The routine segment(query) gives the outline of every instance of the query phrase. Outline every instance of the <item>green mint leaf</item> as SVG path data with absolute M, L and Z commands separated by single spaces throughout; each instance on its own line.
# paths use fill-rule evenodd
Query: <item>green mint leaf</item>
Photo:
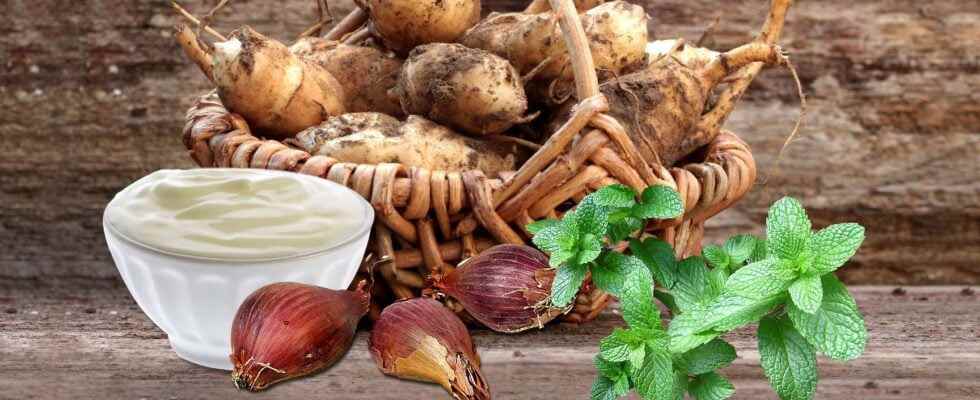
M 612 208 L 625 208 L 632 207 L 636 202 L 636 192 L 630 187 L 620 184 L 612 184 L 604 187 L 588 195 L 582 202 L 590 201 L 600 206 Z
M 590 393 L 590 400 L 615 400 L 622 396 L 617 394 L 616 383 L 612 380 L 604 376 L 598 376 L 592 386 Z
M 784 197 L 776 202 L 770 207 L 766 223 L 766 229 L 769 252 L 781 259 L 788 260 L 796 260 L 801 253 L 808 247 L 811 234 L 811 223 L 801 203 L 790 197 Z
M 609 361 L 601 357 L 601 354 L 597 354 L 594 359 L 594 364 L 600 375 L 615 381 L 620 377 L 626 374 L 625 365 L 621 362 L 615 362 Z
M 612 362 L 625 362 L 629 360 L 631 348 L 643 344 L 643 338 L 628 330 L 616 328 L 610 335 L 602 339 L 599 346 L 600 351 L 600 355 L 604 360 Z
M 570 261 L 575 260 L 578 253 L 576 248 L 569 249 L 559 248 L 559 249 L 549 254 L 549 265 L 553 268 L 558 268 Z
M 582 202 L 574 211 L 573 217 L 576 221 L 577 226 L 580 233 L 590 233 L 600 238 L 605 235 L 608 225 L 608 209 L 590 202 Z
M 688 391 L 689 387 L 688 376 L 687 372 L 682 369 L 674 369 L 673 400 L 684 400 L 684 394 Z
M 563 308 L 569 304 L 574 299 L 582 285 L 589 267 L 585 265 L 579 265 L 569 264 L 557 269 L 556 274 L 552 286 L 551 299 L 552 305 L 559 308 Z
M 634 268 L 624 281 L 623 294 L 620 298 L 623 317 L 630 327 L 643 328 L 662 330 L 659 310 L 653 302 L 653 281 L 649 271 L 645 268 Z
M 630 382 L 628 375 L 625 374 L 616 379 L 613 389 L 617 397 L 622 397 L 629 393 L 630 387 L 631 389 Z
M 614 252 L 608 252 L 601 255 L 597 260 L 596 264 L 591 268 L 592 276 L 592 280 L 596 287 L 617 297 L 622 297 L 622 289 L 627 276 L 630 270 L 630 265 L 627 264 L 626 257 L 620 253 Z
M 726 332 L 757 321 L 786 299 L 782 294 L 759 299 L 748 298 L 732 293 L 722 293 L 707 311 L 707 316 L 702 320 L 703 328 L 722 332 Z
M 689 393 L 697 400 L 724 400 L 732 396 L 735 392 L 735 388 L 726 378 L 715 372 L 708 372 L 697 376 L 691 382 L 688 389 Z
M 591 233 L 586 233 L 582 238 L 575 259 L 578 264 L 586 264 L 591 262 L 598 258 L 598 257 L 602 252 L 602 238 Z
M 693 334 L 671 337 L 669 345 L 669 349 L 672 354 L 682 354 L 698 347 L 718 337 L 720 333 L 712 332 L 703 333 Z
M 671 351 L 686 351 L 693 347 L 683 350 L 681 345 L 673 343 L 674 341 L 686 336 L 701 334 L 709 334 L 729 331 L 756 321 L 785 300 L 785 296 L 781 294 L 761 299 L 754 299 L 740 296 L 730 292 L 723 292 L 708 308 L 690 310 L 675 317 L 671 322 L 668 331 L 671 338 Z M 685 344 L 692 342 L 688 340 Z
M 750 298 L 764 298 L 778 294 L 786 290 L 799 275 L 798 270 L 791 263 L 775 258 L 770 258 L 765 260 L 750 264 L 740 269 L 731 275 L 726 284 L 726 289 L 736 294 Z
M 680 354 L 685 353 L 697 347 L 709 342 L 719 335 L 717 333 L 710 330 L 710 326 L 706 328 L 703 322 L 708 316 L 706 309 L 700 308 L 696 308 L 687 311 L 675 316 L 671 321 L 668 328 L 668 334 L 670 339 L 669 346 L 670 352 L 674 354 Z
M 648 351 L 662 351 L 667 347 L 667 334 L 659 330 L 654 330 L 643 328 L 626 329 L 616 328 L 610 335 L 602 339 L 599 346 L 600 350 L 599 356 L 605 363 L 619 363 L 617 365 L 628 366 L 633 369 L 642 367 Z
M 676 337 L 685 336 L 702 332 L 709 330 L 710 326 L 703 325 L 703 320 L 708 317 L 708 311 L 706 307 L 695 307 L 674 316 L 669 324 L 668 331 L 672 339 Z
M 642 241 L 634 240 L 630 240 L 630 247 L 632 254 L 640 258 L 649 269 L 657 283 L 669 289 L 673 287 L 677 280 L 677 265 L 673 248 L 667 243 L 661 240 L 654 238 L 648 238 Z
M 553 247 L 546 250 L 550 253 L 549 262 L 551 267 L 556 268 L 569 261 L 575 260 L 579 251 L 580 232 L 577 219 L 574 213 L 567 213 L 557 227 L 547 228 L 540 234 L 535 236 L 539 236 L 555 228 L 554 243 Z
M 676 379 L 670 355 L 665 351 L 648 351 L 644 363 L 642 367 L 633 371 L 633 380 L 635 384 L 637 392 L 645 399 L 673 399 L 675 391 Z
M 680 262 L 677 267 L 678 279 L 671 291 L 681 310 L 685 311 L 695 307 L 703 307 L 711 303 L 719 292 L 713 289 L 709 284 L 708 276 L 710 272 L 705 265 L 703 259 L 699 257 L 690 257 Z
M 572 244 L 577 241 L 580 235 L 579 219 L 575 211 L 572 211 L 565 214 L 558 224 L 558 226 L 562 233 L 559 237 L 559 241 L 562 242 L 571 241 Z
M 532 243 L 541 250 L 547 253 L 554 253 L 560 249 L 558 238 L 561 234 L 560 222 L 556 221 L 553 225 L 545 227 L 533 234 Z M 553 220 L 546 220 L 537 222 L 551 221 L 555 221 Z
M 794 305 L 806 313 L 813 314 L 818 310 L 821 305 L 823 296 L 823 289 L 820 276 L 815 275 L 809 275 L 797 279 L 788 289 L 789 293 Z
M 757 262 L 765 259 L 769 257 L 768 246 L 768 242 L 765 240 L 756 238 L 755 246 L 753 251 L 751 255 L 747 261 L 751 263 Z
M 711 295 L 712 300 L 718 296 L 724 289 L 730 276 L 727 270 L 719 268 L 709 270 L 707 277 L 708 290 Z
M 724 249 L 728 256 L 730 257 L 732 265 L 740 265 L 749 260 L 755 250 L 757 239 L 750 235 L 746 235 L 737 235 L 730 238 L 724 243 Z
M 817 377 L 816 357 L 814 349 L 796 330 L 791 322 L 785 318 L 777 318 L 767 317 L 761 321 L 758 330 L 758 345 L 763 369 L 773 388 L 782 400 L 810 400 L 816 391 Z
M 862 316 L 853 298 L 848 292 L 845 286 L 834 276 L 830 274 L 822 277 L 823 297 L 819 310 L 812 314 L 808 313 L 793 304 L 788 307 L 788 315 L 796 327 L 810 343 L 820 351 L 833 359 L 844 361 L 851 360 L 861 355 L 866 347 L 868 333 Z
M 865 230 L 861 225 L 854 223 L 844 223 L 829 226 L 819 231 L 812 236 L 811 243 L 813 254 L 813 261 L 811 268 L 817 274 L 822 275 L 836 270 L 855 254 L 865 238 Z
M 536 236 L 545 229 L 557 227 L 560 223 L 560 221 L 555 219 L 545 219 L 543 220 L 536 221 L 527 225 L 526 228 L 531 234 Z
M 709 342 L 699 346 L 681 355 L 681 359 L 690 374 L 697 375 L 708 373 L 727 366 L 736 359 L 736 350 L 732 345 L 721 339 L 714 339 Z
M 715 245 L 708 245 L 703 248 L 702 255 L 713 268 L 726 269 L 733 263 L 726 250 L 719 246 Z
M 683 203 L 678 192 L 666 185 L 655 185 L 646 188 L 641 195 L 642 203 L 634 206 L 632 214 L 638 218 L 647 219 L 669 219 L 679 217 L 683 212 L 684 208 Z
M 642 344 L 641 345 L 630 347 L 630 353 L 628 358 L 628 362 L 630 366 L 638 368 L 642 367 L 645 359 L 646 353 L 646 345 Z
M 610 243 L 618 243 L 624 240 L 637 231 L 643 228 L 643 221 L 637 218 L 630 216 L 625 216 L 618 221 L 610 223 L 607 234 Z

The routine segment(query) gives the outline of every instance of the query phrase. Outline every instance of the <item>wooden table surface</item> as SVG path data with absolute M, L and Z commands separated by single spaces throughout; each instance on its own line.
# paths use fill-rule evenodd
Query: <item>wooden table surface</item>
M 366 350 L 366 333 L 360 333 L 350 353 L 334 368 L 309 378 L 282 384 L 262 394 L 237 393 L 226 372 L 197 367 L 180 359 L 170 350 L 166 336 L 143 315 L 124 288 L 115 281 L 82 281 L 51 286 L 22 281 L 0 283 L 0 399 L 202 399 L 206 398 L 385 399 L 445 399 L 449 397 L 436 386 L 408 382 L 381 376 Z M 871 338 L 865 356 L 847 365 L 820 359 L 821 378 L 816 399 L 980 399 L 980 295 L 971 287 L 915 287 L 902 289 L 865 286 L 852 290 L 868 321 Z M 479 330 L 474 334 L 495 399 L 585 399 L 595 373 L 591 364 L 599 339 L 623 322 L 613 309 L 592 323 L 580 326 L 552 325 L 541 331 L 518 335 L 501 335 Z M 723 372 L 737 386 L 737 399 L 776 399 L 763 377 L 752 331 L 743 328 L 729 338 L 739 350 L 739 359 Z

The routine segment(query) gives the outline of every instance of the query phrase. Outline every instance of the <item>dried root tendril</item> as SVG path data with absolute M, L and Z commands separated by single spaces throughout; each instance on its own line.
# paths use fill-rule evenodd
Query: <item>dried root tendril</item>
M 186 19 L 199 28 L 197 35 L 200 36 L 200 29 L 210 34 L 221 41 L 225 41 L 229 40 L 225 36 L 208 26 L 206 26 L 196 17 L 181 6 L 176 2 L 172 0 L 171 5 L 179 15 Z

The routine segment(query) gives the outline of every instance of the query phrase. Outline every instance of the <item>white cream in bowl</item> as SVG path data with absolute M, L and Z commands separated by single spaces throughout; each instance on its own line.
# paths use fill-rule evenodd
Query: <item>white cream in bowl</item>
M 229 369 L 231 322 L 240 303 L 254 290 L 269 283 L 289 281 L 312 284 L 333 289 L 344 289 L 349 285 L 363 256 L 373 218 L 373 209 L 362 197 L 347 188 L 321 178 L 285 172 L 250 169 L 197 169 L 193 170 L 161 170 L 146 176 L 118 193 L 106 208 L 103 223 L 107 243 L 116 264 L 131 293 L 144 312 L 167 334 L 174 349 L 184 359 L 213 368 Z

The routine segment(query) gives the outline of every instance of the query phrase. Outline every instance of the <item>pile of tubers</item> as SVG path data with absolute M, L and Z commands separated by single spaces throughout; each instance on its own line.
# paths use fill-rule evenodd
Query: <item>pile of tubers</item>
M 666 168 L 695 155 L 719 134 L 721 126 L 750 82 L 763 66 L 793 66 L 775 43 L 791 0 L 773 0 L 759 40 L 724 52 L 685 44 L 682 39 L 653 40 L 648 31 L 649 17 L 643 7 L 624 0 L 533 0 L 523 12 L 482 14 L 480 0 L 354 0 L 359 7 L 324 35 L 308 35 L 287 46 L 244 25 L 226 37 L 211 29 L 177 26 L 175 37 L 187 55 L 213 84 L 225 108 L 246 120 L 253 133 L 310 153 L 356 164 L 400 163 L 404 166 L 455 172 L 478 170 L 493 178 L 518 169 L 534 150 L 544 144 L 583 99 L 576 92 L 580 72 L 558 14 L 579 16 L 601 93 L 608 104 L 607 114 L 620 123 L 646 164 Z M 261 390 L 274 383 L 330 367 L 350 346 L 358 320 L 369 313 L 380 327 L 371 338 L 371 351 L 383 372 L 400 377 L 439 383 L 457 399 L 490 399 L 490 392 L 479 370 L 479 358 L 462 321 L 431 298 L 402 301 L 382 311 L 373 310 L 363 284 L 351 293 L 286 285 L 264 287 L 242 306 L 235 327 L 235 384 L 244 389 Z M 554 277 L 545 255 L 530 247 L 500 246 L 470 260 L 449 274 L 426 277 L 429 291 L 462 305 L 472 319 L 495 331 L 511 333 L 538 327 L 568 311 L 542 307 Z M 263 335 L 288 335 L 295 349 L 256 338 Z M 204 30 L 220 39 L 208 44 L 196 32 Z M 318 320 L 301 314 L 299 307 L 321 313 Z M 285 319 L 308 322 L 285 327 Z M 201 23 L 175 5 L 191 22 Z
M 289 46 L 244 26 L 220 41 L 208 45 L 189 28 L 179 25 L 176 37 L 186 53 L 210 79 L 226 109 L 243 117 L 256 134 L 281 141 L 306 151 L 353 163 L 397 162 L 407 166 L 449 171 L 480 170 L 490 177 L 517 169 L 535 147 L 544 142 L 580 100 L 574 94 L 575 80 L 570 53 L 557 15 L 546 0 L 533 0 L 524 12 L 492 13 L 481 19 L 481 0 L 355 0 L 359 7 L 324 36 L 305 36 Z M 619 120 L 648 165 L 670 166 L 712 141 L 732 106 L 724 103 L 713 116 L 707 106 L 717 88 L 751 65 L 785 65 L 788 60 L 775 45 L 760 40 L 723 53 L 684 44 L 682 40 L 651 41 L 646 10 L 625 0 L 574 0 L 604 97 L 608 98 L 609 114 Z M 787 0 L 774 0 L 773 9 Z M 735 102 L 736 96 L 718 102 Z

